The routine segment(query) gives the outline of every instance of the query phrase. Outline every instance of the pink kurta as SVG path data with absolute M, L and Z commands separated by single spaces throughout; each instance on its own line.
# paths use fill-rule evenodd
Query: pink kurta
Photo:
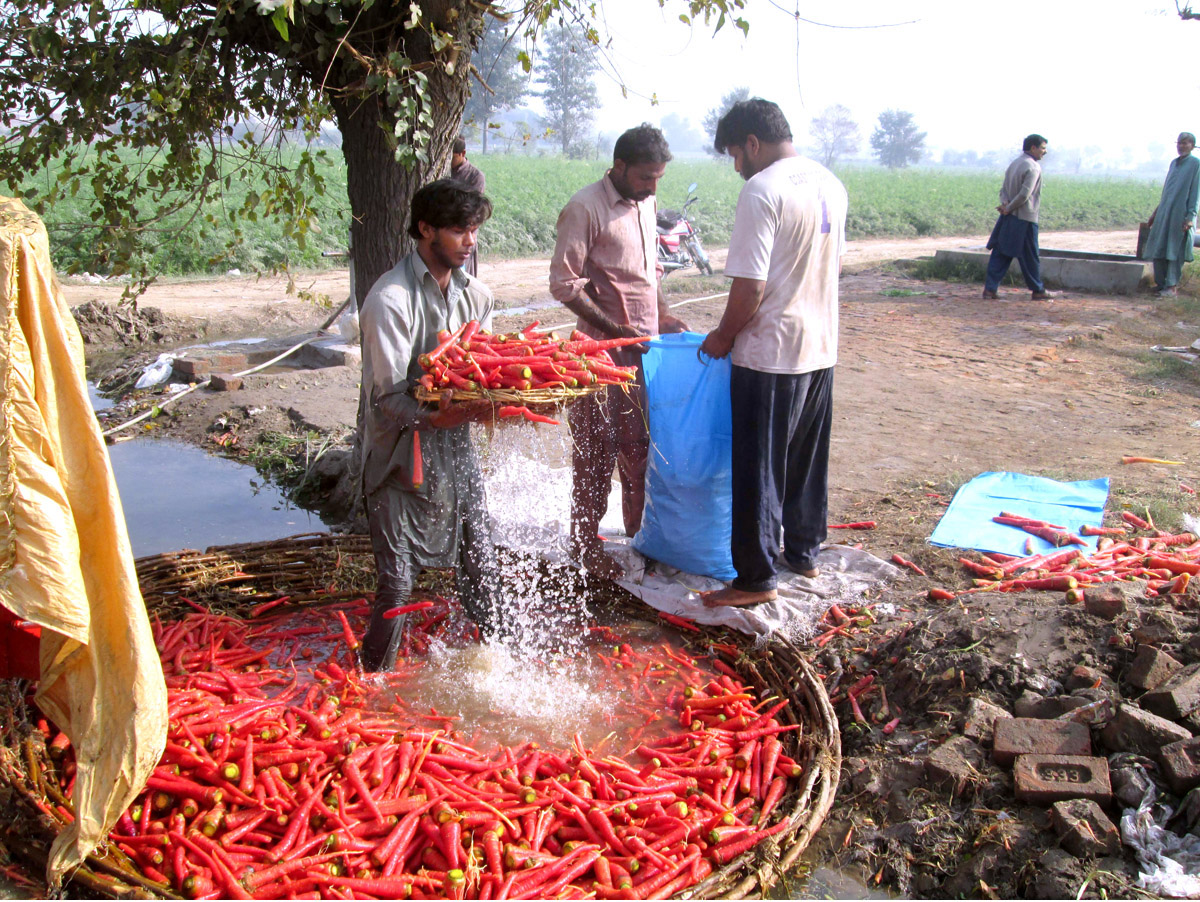
M 585 293 L 605 315 L 618 324 L 629 324 L 648 334 L 658 334 L 658 278 L 656 216 L 656 202 L 654 196 L 637 203 L 620 196 L 607 174 L 598 181 L 578 191 L 560 213 L 557 224 L 557 241 L 550 267 L 549 283 L 552 296 L 563 304 Z M 593 329 L 581 321 L 578 325 L 579 330 L 595 337 Z

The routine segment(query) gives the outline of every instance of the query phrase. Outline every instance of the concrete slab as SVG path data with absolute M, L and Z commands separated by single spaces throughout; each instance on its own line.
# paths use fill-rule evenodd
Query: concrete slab
M 1070 290 L 1089 291 L 1106 294 L 1134 294 L 1145 279 L 1152 279 L 1152 264 L 1130 255 L 1105 254 L 1043 248 L 1040 252 L 1043 279 L 1048 287 Z M 969 266 L 978 270 L 982 281 L 990 253 L 984 248 L 938 249 L 934 260 L 952 266 Z M 1019 271 L 1019 260 L 1014 260 L 1014 264 Z
M 308 345 L 297 353 L 298 363 L 308 368 L 321 368 L 331 366 L 344 366 L 361 367 L 361 347 L 357 343 L 351 344 L 340 338 L 332 338 L 319 340 Z
M 187 356 L 175 360 L 175 368 L 181 376 L 193 378 L 200 374 L 200 370 L 233 373 L 264 364 L 291 348 L 306 336 L 301 335 L 269 339 L 260 338 L 220 342 L 186 349 Z M 341 366 L 361 367 L 361 350 L 357 343 L 349 343 L 340 337 L 327 337 L 310 343 L 275 365 L 271 370 L 291 368 L 316 369 Z

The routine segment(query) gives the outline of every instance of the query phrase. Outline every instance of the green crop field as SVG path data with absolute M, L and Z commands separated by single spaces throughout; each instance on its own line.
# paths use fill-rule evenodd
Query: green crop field
M 234 226 L 227 212 L 240 206 L 246 191 L 262 189 L 235 178 L 227 192 L 210 201 L 206 209 L 218 224 L 205 230 L 203 216 L 188 220 L 182 213 L 160 224 L 162 240 L 154 242 L 150 269 L 161 274 L 222 273 L 234 267 L 245 272 L 285 265 L 301 269 L 344 264 L 321 259 L 321 251 L 345 248 L 348 211 L 345 196 L 346 173 L 339 151 L 330 150 L 318 168 L 326 182 L 326 194 L 318 200 L 318 230 L 301 249 L 268 216 Z M 887 170 L 871 167 L 850 167 L 837 170 L 850 195 L 849 239 L 984 234 L 993 226 L 1001 174 L 927 169 Z M 546 256 L 553 250 L 557 213 L 574 192 L 603 174 L 606 164 L 546 157 L 477 155 L 471 159 L 484 172 L 495 211 L 492 219 L 481 231 L 481 254 L 495 258 Z M 1147 180 L 1078 178 L 1047 172 L 1042 193 L 1041 229 L 1105 230 L 1134 228 L 1154 209 L 1161 185 Z M 691 182 L 697 182 L 699 199 L 691 211 L 705 243 L 717 248 L 727 244 L 742 181 L 727 160 L 672 161 L 658 189 L 659 207 L 680 207 Z M 56 266 L 85 265 L 89 243 L 95 236 L 81 196 L 61 202 L 45 213 Z M 30 180 L 44 188 L 56 174 L 52 169 Z M 230 253 L 225 250 L 232 239 L 239 239 Z

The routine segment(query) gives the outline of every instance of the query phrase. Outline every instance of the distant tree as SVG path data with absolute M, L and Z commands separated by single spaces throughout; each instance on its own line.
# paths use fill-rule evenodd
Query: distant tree
M 918 132 L 911 113 L 897 110 L 886 110 L 879 115 L 878 125 L 871 136 L 870 142 L 876 156 L 881 164 L 891 169 L 902 168 L 919 161 L 924 151 L 926 132 Z
M 705 150 L 706 138 L 702 131 L 696 127 L 690 119 L 677 113 L 670 113 L 663 117 L 661 124 L 661 129 L 672 150 L 683 152 Z
M 860 140 L 858 126 L 851 117 L 850 110 L 843 105 L 837 104 L 828 107 L 817 117 L 812 120 L 809 131 L 816 142 L 815 147 L 816 153 L 825 167 L 831 167 L 836 159 L 840 156 L 857 153 Z
M 713 147 L 717 126 L 722 116 L 735 104 L 750 98 L 749 88 L 744 86 L 735 88 L 724 95 L 718 106 L 710 109 L 705 116 L 703 122 L 703 127 L 708 137 L 707 151 L 714 156 L 720 156 Z
M 462 120 L 479 128 L 483 153 L 487 153 L 490 130 L 497 126 L 492 120 L 496 113 L 509 111 L 517 107 L 529 92 L 529 74 L 522 60 L 522 49 L 514 37 L 515 29 L 510 29 L 503 21 L 489 17 L 479 43 L 472 56 L 472 64 L 483 84 L 476 80 L 472 81 Z
M 547 111 L 545 123 L 555 134 L 564 156 L 590 156 L 594 147 L 587 137 L 600 102 L 593 78 L 598 66 L 594 53 L 595 32 L 560 22 L 545 33 L 545 46 L 540 58 L 538 82 L 544 87 L 540 94 Z

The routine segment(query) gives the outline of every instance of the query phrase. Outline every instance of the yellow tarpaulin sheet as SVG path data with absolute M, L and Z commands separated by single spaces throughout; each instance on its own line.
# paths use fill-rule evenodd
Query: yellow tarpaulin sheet
M 166 686 L 136 576 L 124 518 L 108 456 L 87 394 L 82 340 L 52 272 L 46 229 L 19 200 L 0 197 L 0 273 L 4 297 L 0 330 L 0 602 L 20 617 L 42 625 L 38 705 L 70 737 L 79 763 L 73 798 L 78 819 L 58 837 L 51 850 L 46 876 L 53 886 L 91 851 L 143 786 L 162 754 L 167 732 Z

